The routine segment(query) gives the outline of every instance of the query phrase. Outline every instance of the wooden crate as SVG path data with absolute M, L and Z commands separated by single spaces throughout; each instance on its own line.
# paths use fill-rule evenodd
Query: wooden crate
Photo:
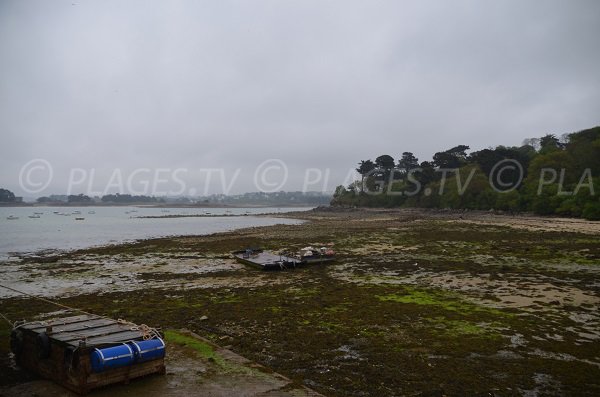
M 103 317 L 84 314 L 82 315 L 34 322 L 15 327 L 11 336 L 11 344 L 19 367 L 33 371 L 45 378 L 52 380 L 77 393 L 84 394 L 95 388 L 117 383 L 126 383 L 135 378 L 152 374 L 165 374 L 164 358 L 162 358 L 98 372 L 92 372 L 91 355 L 95 348 L 104 348 L 132 341 L 142 341 L 145 335 L 134 324 L 121 322 Z M 44 340 L 48 343 L 39 343 Z

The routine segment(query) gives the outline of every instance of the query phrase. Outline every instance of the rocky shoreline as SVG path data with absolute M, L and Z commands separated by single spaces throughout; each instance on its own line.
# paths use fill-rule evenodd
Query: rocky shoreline
M 205 236 L 164 238 L 23 259 L 2 264 L 2 282 L 102 315 L 174 329 L 186 328 L 324 394 L 333 396 L 454 395 L 562 394 L 595 395 L 600 391 L 600 224 L 581 220 L 477 213 L 399 209 L 321 209 L 278 215 L 309 221 L 303 224 L 257 227 Z M 339 257 L 337 263 L 269 274 L 237 264 L 228 253 L 251 245 L 269 249 L 298 248 L 307 244 L 333 242 Z M 2 312 L 13 320 L 55 310 L 44 303 L 16 296 L 2 297 Z M 0 385 L 21 383 L 29 376 L 11 366 L 8 350 L 8 325 L 0 327 Z

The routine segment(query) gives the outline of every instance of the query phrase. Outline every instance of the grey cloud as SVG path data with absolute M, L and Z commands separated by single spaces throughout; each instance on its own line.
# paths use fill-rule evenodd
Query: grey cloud
M 32 158 L 46 158 L 62 176 L 72 167 L 97 168 L 109 176 L 113 168 L 168 167 L 245 169 L 236 191 L 254 190 L 250 181 L 254 167 L 269 158 L 285 158 L 293 175 L 287 189 L 300 189 L 305 167 L 332 168 L 332 184 L 341 181 L 356 161 L 386 153 L 396 157 L 403 151 L 413 151 L 422 160 L 455 144 L 468 144 L 474 149 L 501 144 L 519 144 L 523 138 L 552 132 L 563 133 L 599 124 L 600 76 L 597 71 L 600 3 L 593 1 L 489 1 L 379 1 L 375 2 L 341 1 L 181 1 L 177 2 L 107 1 L 5 1 L 0 4 L 0 184 L 18 192 L 18 169 Z M 49 192 L 59 192 L 65 185 L 59 180 L 49 187 Z

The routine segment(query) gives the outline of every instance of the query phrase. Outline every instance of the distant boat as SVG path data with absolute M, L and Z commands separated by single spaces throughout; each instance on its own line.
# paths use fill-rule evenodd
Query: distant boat
M 80 220 L 85 220 L 85 218 L 81 217 L 76 217 L 75 220 L 82 221 Z
M 35 219 L 40 218 L 40 215 L 36 214 L 32 215 L 30 215 L 29 218 Z
M 93 211 L 89 211 L 88 214 L 94 214 L 97 212 Z
M 321 263 L 330 262 L 335 260 L 335 253 L 331 247 L 326 247 L 316 248 L 309 246 L 301 249 L 298 253 L 296 257 L 304 263 Z
M 331 262 L 335 260 L 335 252 L 329 247 L 315 248 L 310 246 L 301 249 L 297 254 L 289 253 L 283 251 L 277 254 L 263 250 L 259 248 L 249 248 L 242 250 L 232 252 L 235 259 L 239 262 L 255 266 L 267 270 L 281 270 L 288 269 L 307 264 L 326 263 Z
M 10 220 L 15 220 L 19 219 L 19 217 L 12 215 L 9 216 L 5 219 Z
M 45 213 L 41 212 L 34 212 L 35 215 L 42 215 Z
M 60 214 L 59 211 L 53 211 L 54 214 Z
M 75 212 L 74 210 L 72 214 L 76 215 L 81 214 L 81 211 L 77 210 Z

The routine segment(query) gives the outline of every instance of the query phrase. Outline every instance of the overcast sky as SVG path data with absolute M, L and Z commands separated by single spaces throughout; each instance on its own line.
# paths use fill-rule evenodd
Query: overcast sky
M 519 145 L 524 138 L 577 131 L 600 124 L 600 1 L 347 1 L 259 1 L 4 1 L 0 2 L 0 185 L 27 196 L 64 192 L 69 181 L 87 179 L 71 192 L 116 191 L 107 184 L 128 178 L 138 168 L 153 170 L 139 172 L 136 177 L 147 176 L 159 169 L 170 169 L 160 178 L 172 179 L 172 169 L 186 169 L 175 176 L 186 184 L 184 193 L 222 193 L 218 173 L 208 186 L 201 170 L 223 167 L 229 194 L 257 190 L 252 181 L 257 166 L 267 159 L 283 159 L 290 175 L 282 190 L 301 190 L 308 168 L 331 169 L 327 189 L 344 182 L 349 170 L 360 160 L 388 154 L 396 158 L 404 151 L 413 151 L 420 160 L 430 160 L 432 153 L 465 143 L 474 150 L 497 145 Z M 40 194 L 30 194 L 22 189 L 19 176 L 23 166 L 33 159 L 43 159 L 52 166 L 53 178 Z M 280 171 L 272 169 L 265 179 L 273 187 Z M 42 179 L 44 170 L 38 169 L 20 175 Z M 321 190 L 323 186 L 314 183 L 308 190 Z

